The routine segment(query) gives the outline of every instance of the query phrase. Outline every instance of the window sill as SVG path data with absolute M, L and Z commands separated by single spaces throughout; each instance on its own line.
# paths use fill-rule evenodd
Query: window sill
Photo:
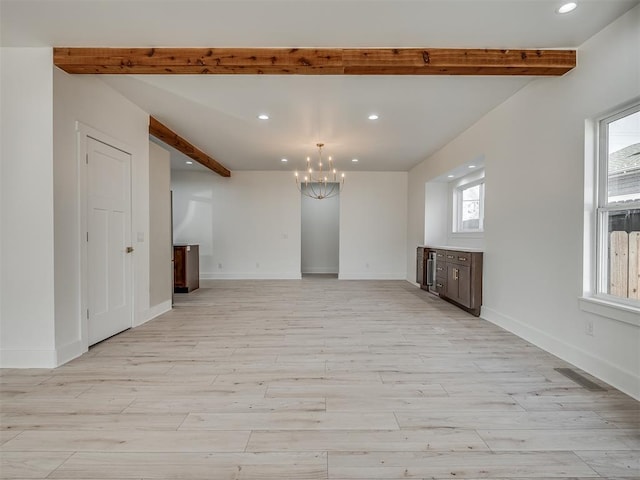
M 579 300 L 580 309 L 588 312 L 635 326 L 640 327 L 640 308 L 615 302 L 600 298 L 594 297 L 581 297 Z
M 484 238 L 484 231 L 470 231 L 466 232 L 450 232 L 449 235 L 453 238 Z

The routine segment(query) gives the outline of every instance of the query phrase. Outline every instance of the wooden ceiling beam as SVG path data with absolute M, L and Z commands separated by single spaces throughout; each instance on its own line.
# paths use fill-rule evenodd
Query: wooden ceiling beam
M 191 143 L 151 116 L 149 127 L 149 134 L 159 139 L 183 153 L 218 174 L 224 177 L 231 177 L 231 172 L 217 161 L 193 145 Z
M 453 49 L 433 48 L 335 48 L 331 49 L 289 48 L 87 48 L 55 47 L 54 52 L 54 64 L 70 74 L 258 74 L 281 75 L 295 74 L 304 75 L 508 75 L 534 76 L 561 76 L 576 67 L 576 50 Z

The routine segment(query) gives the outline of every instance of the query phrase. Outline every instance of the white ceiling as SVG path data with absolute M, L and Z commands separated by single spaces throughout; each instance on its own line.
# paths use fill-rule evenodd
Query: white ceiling
M 291 170 L 302 166 L 305 156 L 315 154 L 317 141 L 325 142 L 325 153 L 333 156 L 340 170 L 409 170 L 533 79 L 529 77 L 327 76 L 184 76 L 102 76 L 104 81 L 232 170 Z M 0 0 L 0 39 L 3 46 L 83 46 L 330 47 L 458 47 L 481 48 L 575 48 L 627 10 L 638 4 L 638 0 L 578 0 L 579 8 L 564 17 L 555 13 L 562 0 L 283 0 Z M 270 121 L 257 120 L 258 113 L 269 113 Z M 381 116 L 376 122 L 366 119 L 373 111 Z M 279 160 L 284 156 L 290 160 L 286 165 Z

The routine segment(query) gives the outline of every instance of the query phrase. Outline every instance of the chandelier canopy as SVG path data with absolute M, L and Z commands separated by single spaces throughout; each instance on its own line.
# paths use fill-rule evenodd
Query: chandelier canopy
M 334 167 L 331 155 L 328 158 L 328 168 L 323 164 L 322 157 L 322 153 L 323 143 L 318 143 L 318 165 L 317 170 L 313 170 L 310 157 L 307 156 L 306 173 L 302 179 L 300 179 L 298 172 L 295 172 L 296 185 L 301 193 L 311 198 L 318 199 L 330 198 L 339 194 L 344 185 L 345 173 L 339 175 Z

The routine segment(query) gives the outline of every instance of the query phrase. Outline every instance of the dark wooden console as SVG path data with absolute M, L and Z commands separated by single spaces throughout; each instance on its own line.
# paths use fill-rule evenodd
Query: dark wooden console
M 174 245 L 174 293 L 188 293 L 199 288 L 199 245 Z
M 482 275 L 483 253 L 472 251 L 447 249 L 434 247 L 419 247 L 418 252 L 418 258 L 422 257 L 422 262 L 418 261 L 419 269 L 417 279 L 422 288 L 438 294 L 442 298 L 456 305 L 474 315 L 479 316 L 482 303 Z M 435 262 L 429 269 L 434 271 L 433 277 L 429 280 L 427 269 L 427 260 L 431 251 L 436 253 L 430 257 L 435 257 Z M 419 254 L 422 248 L 422 255 Z

